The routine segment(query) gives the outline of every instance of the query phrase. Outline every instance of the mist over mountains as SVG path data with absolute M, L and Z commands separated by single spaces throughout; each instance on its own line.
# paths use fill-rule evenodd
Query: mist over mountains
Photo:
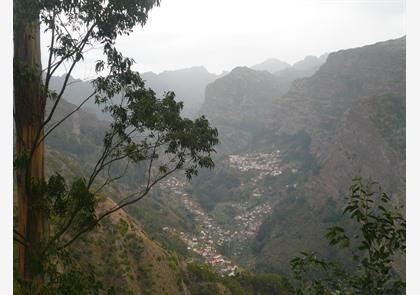
M 176 95 L 176 100 L 184 102 L 183 115 L 189 117 L 197 116 L 204 102 L 206 86 L 217 79 L 226 75 L 230 72 L 226 71 L 219 75 L 208 72 L 204 65 L 188 68 L 161 72 L 157 74 L 153 72 L 147 72 L 140 74 L 147 86 L 154 90 L 158 97 L 163 97 L 164 93 L 168 91 L 173 91 Z M 266 71 L 277 75 L 286 82 L 286 86 L 296 79 L 308 76 L 314 73 L 325 60 L 325 55 L 319 58 L 312 56 L 308 56 L 303 60 L 296 63 L 292 66 L 276 59 L 269 59 L 250 68 L 258 71 Z M 90 82 L 75 78 L 70 76 L 69 80 L 69 84 L 65 91 L 64 96 L 67 101 L 78 106 L 88 96 L 94 91 Z M 100 108 L 95 104 L 92 98 L 83 105 L 83 109 L 95 114 L 102 119 L 108 117 L 102 113 Z M 50 82 L 51 90 L 60 91 L 65 76 L 53 76 Z M 115 97 L 116 101 L 120 98 Z

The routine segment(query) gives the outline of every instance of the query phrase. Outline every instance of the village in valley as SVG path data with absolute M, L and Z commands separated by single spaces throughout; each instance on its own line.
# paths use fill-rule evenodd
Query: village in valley
M 229 258 L 223 255 L 220 250 L 224 247 L 228 247 L 231 251 L 232 257 L 239 256 L 249 241 L 255 237 L 258 232 L 259 228 L 266 217 L 270 215 L 273 209 L 273 203 L 268 199 L 264 199 L 265 190 L 257 186 L 258 182 L 267 176 L 277 176 L 282 174 L 280 151 L 276 151 L 273 153 L 260 153 L 237 155 L 229 155 L 229 166 L 242 172 L 253 172 L 255 175 L 250 183 L 252 189 L 251 200 L 246 200 L 229 204 L 237 214 L 232 219 L 233 223 L 225 224 L 218 223 L 212 215 L 204 210 L 194 196 L 186 192 L 185 188 L 188 183 L 175 176 L 167 179 L 161 182 L 160 187 L 163 191 L 173 194 L 179 200 L 183 207 L 191 213 L 194 219 L 197 230 L 196 232 L 183 232 L 169 226 L 163 227 L 163 230 L 180 238 L 185 244 L 188 250 L 193 252 L 200 256 L 206 263 L 210 265 L 217 271 L 223 275 L 233 275 L 239 266 Z M 289 173 L 297 173 L 297 168 L 286 167 Z M 241 187 L 245 185 L 242 182 Z

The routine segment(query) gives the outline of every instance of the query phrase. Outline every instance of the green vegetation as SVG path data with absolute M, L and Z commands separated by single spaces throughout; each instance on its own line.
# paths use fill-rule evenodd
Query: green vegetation
M 406 120 L 405 115 L 405 100 L 403 97 L 394 95 L 383 95 L 381 96 L 375 96 L 369 99 L 368 105 L 372 108 L 371 118 L 386 140 L 399 152 L 405 154 L 405 124 Z
M 291 261 L 294 277 L 297 283 L 296 294 L 371 294 L 375 295 L 392 294 L 403 294 L 405 290 L 405 281 L 395 270 L 395 262 L 398 257 L 405 255 L 406 247 L 406 222 L 399 208 L 393 208 L 390 204 L 390 198 L 382 189 L 380 185 L 369 180 L 365 183 L 361 178 L 355 177 L 349 189 L 350 193 L 344 213 L 347 213 L 355 224 L 350 234 L 343 227 L 335 226 L 330 227 L 326 236 L 331 246 L 337 246 L 345 251 L 350 249 L 355 268 L 351 272 L 338 262 L 330 261 L 317 257 L 316 253 L 303 253 Z
M 248 272 L 239 272 L 230 277 L 221 277 L 214 273 L 207 265 L 203 265 L 191 263 L 187 267 L 188 274 L 186 282 L 190 287 L 197 283 L 201 287 L 205 287 L 206 293 L 193 293 L 196 294 L 222 294 L 217 292 L 217 284 L 223 285 L 225 287 L 230 291 L 232 295 L 251 295 L 255 294 L 264 295 L 272 295 L 276 294 L 280 295 L 285 294 L 292 294 L 292 287 L 286 278 L 276 274 L 272 274 L 254 275 Z
M 213 210 L 215 205 L 221 201 L 238 200 L 242 199 L 238 188 L 240 184 L 240 180 L 236 174 L 224 165 L 216 168 L 214 171 L 204 171 L 192 181 L 192 188 L 191 192 L 197 196 L 200 203 L 203 208 L 209 211 Z

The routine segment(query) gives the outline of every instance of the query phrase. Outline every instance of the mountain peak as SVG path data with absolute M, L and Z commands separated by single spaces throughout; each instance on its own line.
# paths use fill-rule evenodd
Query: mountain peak
M 290 67 L 291 66 L 287 63 L 274 58 L 270 58 L 260 63 L 255 65 L 251 67 L 252 69 L 260 71 L 267 71 L 271 73 L 277 72 L 285 69 Z
M 310 56 L 306 56 L 303 60 L 299 61 L 294 64 L 293 63 L 293 68 L 298 69 L 296 70 L 305 69 L 319 67 L 325 62 L 325 58 L 326 57 L 322 56 L 319 58 L 315 56 L 309 55 Z

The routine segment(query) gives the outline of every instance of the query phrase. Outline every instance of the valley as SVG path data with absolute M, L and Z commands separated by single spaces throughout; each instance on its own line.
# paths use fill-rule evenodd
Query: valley
M 300 251 L 314 250 L 328 257 L 337 258 L 337 253 L 329 249 L 324 237 L 325 229 L 334 224 L 346 224 L 341 213 L 347 188 L 353 175 L 372 176 L 390 190 L 396 203 L 404 203 L 405 165 L 404 143 L 405 129 L 405 92 L 404 59 L 405 37 L 359 48 L 330 53 L 324 61 L 307 58 L 308 68 L 302 63 L 274 73 L 242 67 L 238 67 L 218 78 L 213 76 L 203 91 L 204 100 L 194 116 L 204 114 L 219 131 L 220 144 L 216 146 L 215 169 L 201 171 L 188 182 L 182 171 L 160 182 L 144 200 L 126 209 L 127 213 L 139 223 L 149 235 L 166 249 L 179 253 L 186 261 L 204 263 L 224 277 L 229 277 L 241 270 L 249 270 L 256 273 L 274 273 L 290 276 L 290 260 Z M 100 135 L 105 133 L 107 123 L 94 118 L 94 114 L 82 112 L 70 120 L 47 140 L 50 171 L 58 167 L 60 171 L 74 175 L 86 173 L 94 164 L 95 156 L 101 148 Z M 141 184 L 140 170 L 133 170 L 105 192 L 116 202 Z M 65 110 L 58 110 L 61 115 L 68 113 L 70 103 Z M 338 257 L 344 261 L 349 257 Z M 159 77 L 149 73 L 149 77 Z
M 160 183 L 159 188 L 164 195 L 170 195 L 172 200 L 177 200 L 191 215 L 195 230 L 191 232 L 183 231 L 173 227 L 169 224 L 162 227 L 163 231 L 180 238 L 185 244 L 188 250 L 198 254 L 202 261 L 212 266 L 223 275 L 233 275 L 236 268 L 251 266 L 243 263 L 243 257 L 251 252 L 250 246 L 258 233 L 261 225 L 272 213 L 275 205 L 278 201 L 274 192 L 273 187 L 269 186 L 265 188 L 261 186 L 261 182 L 266 181 L 267 176 L 274 179 L 278 176 L 298 175 L 298 169 L 293 165 L 283 164 L 281 160 L 282 155 L 280 149 L 272 153 L 253 153 L 229 155 L 227 158 L 228 166 L 242 176 L 238 189 L 243 198 L 221 203 L 211 211 L 206 210 L 200 205 L 199 198 L 191 193 L 191 184 L 178 177 L 172 177 Z M 285 189 L 292 190 L 297 188 L 297 183 L 283 185 Z

